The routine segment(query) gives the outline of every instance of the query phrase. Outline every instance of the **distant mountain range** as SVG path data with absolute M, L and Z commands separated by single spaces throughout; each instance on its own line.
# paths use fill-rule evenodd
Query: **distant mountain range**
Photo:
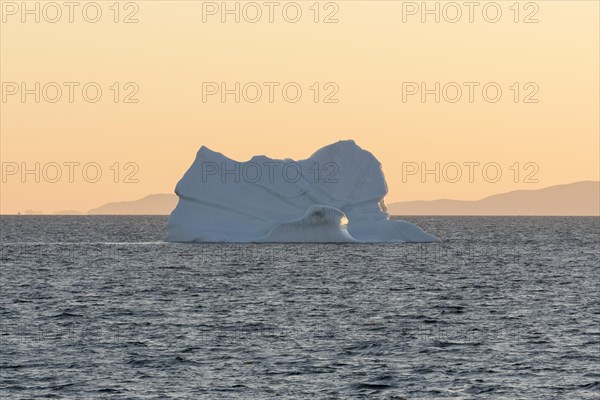
M 490 196 L 476 201 L 451 200 L 445 199 L 429 201 L 413 201 L 393 203 L 388 206 L 388 212 L 393 215 L 523 215 L 536 216 L 553 215 L 576 216 L 600 216 L 600 181 L 583 181 L 569 184 L 558 185 L 536 190 L 518 190 Z
M 478 200 L 471 201 L 443 199 L 430 201 L 412 201 L 392 203 L 388 205 L 388 212 L 392 215 L 524 215 L 533 216 L 537 215 L 592 216 L 600 216 L 600 181 L 582 181 L 575 183 L 560 185 L 534 190 L 520 190 L 494 195 Z M 176 205 L 178 200 L 176 194 L 152 194 L 138 200 L 109 203 L 86 212 L 92 215 L 169 215 Z M 63 214 L 78 214 L 74 211 Z
M 103 215 L 169 215 L 176 205 L 179 198 L 174 194 L 153 194 L 144 197 L 138 200 L 108 203 L 102 206 L 91 210 L 86 214 Z

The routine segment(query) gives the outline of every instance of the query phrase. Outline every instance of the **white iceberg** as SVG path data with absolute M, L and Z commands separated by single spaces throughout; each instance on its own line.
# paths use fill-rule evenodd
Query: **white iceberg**
M 198 152 L 194 162 L 177 185 L 175 191 L 179 198 L 178 204 L 169 217 L 166 241 L 177 242 L 438 242 L 436 237 L 425 232 L 416 225 L 400 220 L 390 220 L 383 199 L 388 190 L 380 162 L 369 152 L 362 149 L 350 139 L 323 147 L 307 159 L 298 161 L 272 159 L 265 156 L 255 156 L 247 162 L 238 162 L 203 146 Z

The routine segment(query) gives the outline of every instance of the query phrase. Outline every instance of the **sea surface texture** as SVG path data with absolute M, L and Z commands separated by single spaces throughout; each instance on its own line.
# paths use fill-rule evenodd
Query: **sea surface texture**
M 598 217 L 412 217 L 408 219 L 444 241 L 438 244 L 187 244 L 165 243 L 167 217 L 87 216 L 2 216 L 0 267 L 0 399 L 211 399 L 354 398 L 377 399 L 599 399 L 600 395 L 600 229 Z

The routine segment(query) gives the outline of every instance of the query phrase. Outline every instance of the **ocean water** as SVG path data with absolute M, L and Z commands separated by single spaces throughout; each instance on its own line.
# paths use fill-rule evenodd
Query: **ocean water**
M 600 226 L 598 217 L 408 217 L 445 241 L 438 244 L 335 245 L 297 244 L 198 245 L 163 243 L 167 217 L 79 216 L 1 216 L 0 321 L 0 395 L 2 399 L 109 399 L 216 399 L 347 398 L 392 399 L 600 399 Z

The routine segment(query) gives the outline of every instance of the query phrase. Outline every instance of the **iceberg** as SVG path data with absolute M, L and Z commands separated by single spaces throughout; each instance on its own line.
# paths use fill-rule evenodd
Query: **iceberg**
M 425 232 L 418 226 L 402 220 L 390 219 L 384 202 L 387 186 L 380 162 L 369 152 L 360 148 L 353 140 L 345 140 L 323 147 L 306 160 L 274 159 L 261 155 L 244 162 L 235 161 L 204 146 L 198 151 L 194 162 L 178 183 L 175 190 L 179 200 L 169 217 L 166 240 L 172 242 L 325 242 L 329 243 L 394 242 L 432 242 L 440 240 Z

